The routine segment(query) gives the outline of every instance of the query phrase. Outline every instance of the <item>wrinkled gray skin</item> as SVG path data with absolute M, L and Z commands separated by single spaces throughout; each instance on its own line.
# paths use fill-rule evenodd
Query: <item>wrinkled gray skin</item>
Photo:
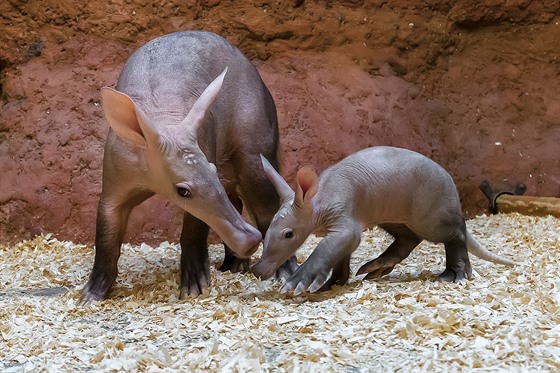
M 397 264 L 407 257 L 422 240 L 445 244 L 446 267 L 438 280 L 459 282 L 466 278 L 471 279 L 472 272 L 468 251 L 486 260 L 511 266 L 517 263 L 488 252 L 467 231 L 455 185 L 450 175 L 435 162 L 413 151 L 391 147 L 372 147 L 353 154 L 327 169 L 318 177 L 311 168 L 301 168 L 297 175 L 297 188 L 295 193 L 270 164 L 262 157 L 264 168 L 280 195 L 281 207 L 273 219 L 265 238 L 262 258 L 253 266 L 252 271 L 256 276 L 265 279 L 270 278 L 278 266 L 295 253 L 308 236 L 315 231 L 322 231 L 327 233 L 309 257 L 283 285 L 282 291 L 298 293 L 328 289 L 335 284 L 340 285 L 345 284 L 349 277 L 350 255 L 360 243 L 362 230 L 379 225 L 396 239 L 379 257 L 365 264 L 358 270 L 358 274 L 367 274 L 366 278 L 376 278 L 390 273 Z
M 185 211 L 181 239 L 181 297 L 200 294 L 210 284 L 207 242 L 209 226 L 222 238 L 226 246 L 226 257 L 220 270 L 248 270 L 249 264 L 247 257 L 255 251 L 280 203 L 274 188 L 262 170 L 259 154 L 266 154 L 275 169 L 278 139 L 276 109 L 272 98 L 253 65 L 233 46 L 220 36 L 203 31 L 187 31 L 170 34 L 154 39 L 139 49 L 129 58 L 120 75 L 116 89 L 102 88 L 103 108 L 110 127 L 104 154 L 102 191 L 98 208 L 95 245 L 95 261 L 89 281 L 83 290 L 82 302 L 105 299 L 117 275 L 117 263 L 129 215 L 133 208 L 155 194 L 162 195 Z M 258 230 L 243 220 L 240 214 L 243 205 L 256 223 Z M 285 268 L 289 275 L 294 269 L 294 261 Z

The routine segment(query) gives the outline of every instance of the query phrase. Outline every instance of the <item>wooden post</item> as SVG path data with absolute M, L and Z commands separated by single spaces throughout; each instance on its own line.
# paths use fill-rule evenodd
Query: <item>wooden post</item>
M 502 194 L 496 200 L 497 211 L 501 213 L 517 212 L 526 215 L 542 216 L 551 215 L 560 218 L 560 198 L 550 197 L 543 197 L 525 196 Z

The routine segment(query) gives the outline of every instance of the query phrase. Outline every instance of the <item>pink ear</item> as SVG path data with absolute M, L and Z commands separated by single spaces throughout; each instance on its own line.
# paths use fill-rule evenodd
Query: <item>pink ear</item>
M 193 106 L 185 118 L 182 122 L 181 126 L 191 133 L 196 133 L 197 129 L 204 123 L 204 119 L 212 104 L 217 97 L 221 89 L 228 67 L 226 66 L 222 73 L 210 83 L 195 102 Z
M 309 204 L 312 197 L 316 194 L 317 190 L 317 183 L 318 179 L 317 175 L 314 170 L 312 166 L 306 166 L 297 171 L 297 185 L 296 200 L 300 203 Z
M 143 148 L 147 148 L 145 136 L 139 122 L 135 105 L 131 98 L 125 94 L 108 87 L 103 87 L 101 93 L 103 100 L 103 107 L 105 115 L 110 125 L 117 135 L 129 143 Z

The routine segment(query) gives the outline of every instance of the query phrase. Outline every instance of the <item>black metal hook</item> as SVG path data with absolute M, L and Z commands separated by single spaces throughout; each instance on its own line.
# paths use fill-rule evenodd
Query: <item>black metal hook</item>
M 495 214 L 499 211 L 497 211 L 496 201 L 498 197 L 504 194 L 515 195 L 521 195 L 525 193 L 527 189 L 526 185 L 524 183 L 520 182 L 513 186 L 508 183 L 500 183 L 500 188 L 493 188 L 489 181 L 485 180 L 480 184 L 481 191 L 486 195 L 489 200 L 489 209 L 491 213 Z

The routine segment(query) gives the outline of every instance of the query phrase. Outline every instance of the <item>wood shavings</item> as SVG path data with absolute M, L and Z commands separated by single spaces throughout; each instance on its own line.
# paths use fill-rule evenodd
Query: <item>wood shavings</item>
M 119 277 L 110 299 L 83 307 L 76 303 L 91 269 L 94 255 L 92 247 L 59 241 L 49 235 L 8 247 L 0 247 L 0 370 L 8 372 L 33 371 L 153 371 L 164 370 L 241 372 L 254 371 L 428 371 L 442 372 L 480 369 L 494 371 L 559 371 L 560 361 L 560 220 L 552 217 L 534 217 L 512 214 L 480 217 L 467 222 L 473 234 L 491 252 L 522 262 L 521 266 L 511 268 L 486 262 L 471 255 L 472 264 L 478 274 L 474 280 L 459 285 L 435 282 L 435 276 L 444 269 L 445 257 L 443 246 L 424 243 L 389 275 L 374 281 L 365 281 L 354 275 L 346 285 L 321 294 L 285 295 L 279 293 L 280 284 L 273 281 L 260 281 L 249 274 L 222 273 L 216 270 L 224 253 L 220 245 L 210 247 L 212 286 L 202 297 L 178 301 L 178 271 L 180 250 L 177 245 L 165 242 L 157 247 L 124 245 L 119 265 Z M 391 237 L 375 229 L 364 233 L 362 242 L 351 261 L 352 273 L 388 246 Z M 312 236 L 298 254 L 298 261 L 304 261 L 320 239 Z

